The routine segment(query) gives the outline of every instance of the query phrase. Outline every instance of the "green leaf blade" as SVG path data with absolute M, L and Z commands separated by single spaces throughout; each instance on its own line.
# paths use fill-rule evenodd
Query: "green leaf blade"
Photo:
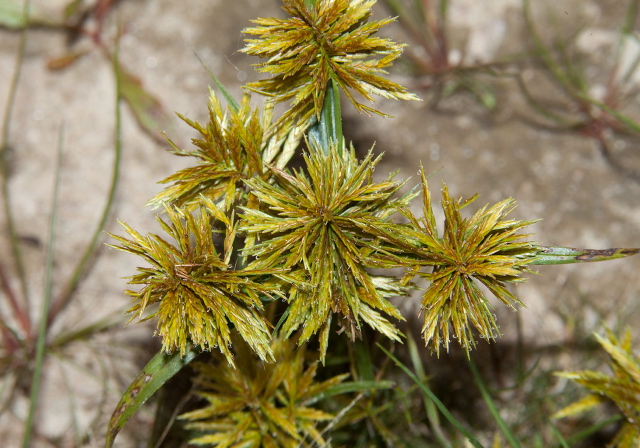
M 558 247 L 542 246 L 540 252 L 538 252 L 530 263 L 532 265 L 552 265 L 591 262 L 604 261 L 618 259 L 634 255 L 640 252 L 640 248 L 615 248 L 596 250 L 598 249 L 579 249 L 564 247 Z
M 169 355 L 161 351 L 154 356 L 130 385 L 118 404 L 111 418 L 107 431 L 105 448 L 111 448 L 116 436 L 125 424 L 151 396 L 171 378 L 194 359 L 201 351 L 196 348 L 190 348 L 182 359 L 179 352 Z

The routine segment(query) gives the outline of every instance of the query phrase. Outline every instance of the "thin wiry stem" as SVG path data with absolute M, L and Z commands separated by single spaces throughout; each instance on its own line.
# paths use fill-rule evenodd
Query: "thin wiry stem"
M 56 165 L 56 171 L 52 199 L 52 210 L 50 216 L 48 246 L 45 265 L 45 269 L 46 275 L 44 289 L 44 296 L 41 316 L 47 316 L 51 301 L 52 291 L 53 269 L 55 249 L 56 223 L 57 218 L 60 180 L 61 179 L 60 172 L 64 134 L 64 128 L 60 131 Z M 33 428 L 39 393 L 46 346 L 46 337 L 48 326 L 48 319 L 42 318 L 39 323 L 34 372 L 31 386 L 30 405 L 27 420 L 25 424 L 25 432 L 23 442 L 23 448 L 28 448 L 30 445 L 30 439 Z
M 27 36 L 28 13 L 30 5 L 30 0 L 26 0 L 23 8 L 22 17 L 25 25 L 21 32 L 20 39 L 16 56 L 16 62 L 13 76 L 9 86 L 9 95 L 6 106 L 0 143 L 0 175 L 2 178 L 2 195 L 12 251 L 12 254 L 18 274 L 24 302 L 24 308 L 21 315 L 27 325 L 26 330 L 30 329 L 31 325 L 28 310 L 30 310 L 27 280 L 18 237 L 16 229 L 9 191 L 8 155 L 10 127 L 11 118 L 24 58 Z

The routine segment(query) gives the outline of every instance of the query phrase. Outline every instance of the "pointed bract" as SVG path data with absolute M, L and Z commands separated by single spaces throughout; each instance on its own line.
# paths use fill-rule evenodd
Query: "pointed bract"
M 616 435 L 612 443 L 608 445 L 614 448 L 634 448 L 640 445 L 640 358 L 632 353 L 631 334 L 628 329 L 622 340 L 618 340 L 611 331 L 607 331 L 606 338 L 598 335 L 594 336 L 610 357 L 609 366 L 612 371 L 613 375 L 592 371 L 564 372 L 555 373 L 559 376 L 573 380 L 591 392 L 588 396 L 568 406 L 554 414 L 553 418 L 562 418 L 582 413 L 608 400 L 612 400 L 624 416 L 626 420 Z
M 386 38 L 374 37 L 381 28 L 395 19 L 389 19 L 367 22 L 375 0 L 318 0 L 312 9 L 307 9 L 304 0 L 284 0 L 284 9 L 291 17 L 287 19 L 266 18 L 252 21 L 258 26 L 244 30 L 245 34 L 258 36 L 254 39 L 247 39 L 247 46 L 241 51 L 267 59 L 264 63 L 258 65 L 258 70 L 272 74 L 270 78 L 247 84 L 247 88 L 267 96 L 274 102 L 291 101 L 291 107 L 280 120 L 306 121 L 313 115 L 319 118 L 327 84 L 331 79 L 335 80 L 358 110 L 370 113 L 384 114 L 359 102 L 353 94 L 357 94 L 373 102 L 373 94 L 389 99 L 420 100 L 417 96 L 408 92 L 405 88 L 381 76 L 387 73 L 384 69 L 400 56 L 404 47 Z
M 388 219 L 398 206 L 406 206 L 414 194 L 398 199 L 391 198 L 403 184 L 389 179 L 380 183 L 372 182 L 372 173 L 379 158 L 374 160 L 371 153 L 359 164 L 352 150 L 339 151 L 334 146 L 326 153 L 312 145 L 305 159 L 308 173 L 273 170 L 274 175 L 271 184 L 257 177 L 246 182 L 263 207 L 244 209 L 242 230 L 261 241 L 245 251 L 256 259 L 250 267 L 261 269 L 282 268 L 290 269 L 301 279 L 301 283 L 289 285 L 288 295 L 289 307 L 286 311 L 282 330 L 286 336 L 302 326 L 301 342 L 307 341 L 313 334 L 320 333 L 322 357 L 326 350 L 326 340 L 332 315 L 337 314 L 337 321 L 352 339 L 359 335 L 362 320 L 391 339 L 399 339 L 399 332 L 383 315 L 402 319 L 401 313 L 386 298 L 395 287 L 392 281 L 380 281 L 368 272 L 366 268 L 386 268 L 403 263 L 378 236 L 381 232 L 394 233 L 398 226 Z
M 468 219 L 462 218 L 461 209 L 475 200 L 477 196 L 465 201 L 451 199 L 447 187 L 443 184 L 442 201 L 445 217 L 444 235 L 439 238 L 424 169 L 421 167 L 423 198 L 423 217 L 419 220 L 408 210 L 402 211 L 410 221 L 409 239 L 417 242 L 417 246 L 409 249 L 417 264 L 411 274 L 416 273 L 430 281 L 430 285 L 423 295 L 422 302 L 424 321 L 422 331 L 426 344 L 438 354 L 441 345 L 448 350 L 451 336 L 457 339 L 462 347 L 468 351 L 476 345 L 471 327 L 478 329 L 481 337 L 490 340 L 500 335 L 490 303 L 479 287 L 478 283 L 484 286 L 503 303 L 511 307 L 522 303 L 506 288 L 506 284 L 524 281 L 520 274 L 530 272 L 527 266 L 538 251 L 537 244 L 521 240 L 529 236 L 517 232 L 536 221 L 518 221 L 504 219 L 516 205 L 510 198 L 489 208 L 485 206 Z M 420 266 L 433 267 L 430 273 L 417 272 Z
M 221 205 L 224 210 L 230 210 L 245 193 L 243 179 L 264 175 L 264 163 L 272 163 L 282 166 L 288 161 L 302 136 L 304 129 L 291 126 L 281 126 L 277 131 L 272 125 L 272 107 L 268 107 L 260 114 L 257 109 L 250 108 L 249 95 L 245 94 L 239 109 L 230 108 L 224 112 L 214 92 L 211 90 L 209 102 L 209 121 L 204 125 L 190 120 L 178 114 L 183 121 L 200 133 L 200 138 L 191 140 L 196 149 L 188 151 L 179 149 L 170 141 L 176 155 L 194 157 L 199 161 L 196 166 L 183 169 L 161 181 L 164 184 L 172 184 L 149 201 L 147 205 L 157 208 L 167 204 L 193 209 L 198 207 L 200 194 L 216 201 L 222 198 Z
M 161 227 L 176 243 L 172 244 L 155 234 L 143 236 L 125 224 L 123 226 L 132 239 L 110 235 L 121 244 L 110 246 L 142 257 L 151 266 L 138 268 L 139 273 L 129 278 L 129 284 L 144 286 L 138 291 L 125 291 L 137 302 L 128 310 L 141 320 L 158 319 L 157 334 L 162 337 L 163 350 L 169 353 L 179 349 L 183 356 L 190 342 L 207 350 L 217 347 L 225 356 L 229 363 L 234 365 L 230 349 L 232 328 L 235 327 L 241 336 L 262 360 L 269 361 L 273 359 L 269 343 L 270 337 L 269 324 L 260 312 L 262 308 L 261 297 L 271 298 L 281 294 L 275 285 L 259 281 L 283 272 L 278 270 L 233 270 L 228 265 L 236 227 L 212 201 L 202 198 L 199 212 L 193 215 L 178 208 L 166 207 L 169 223 L 158 217 Z M 223 255 L 218 252 L 214 239 L 215 227 L 221 223 L 227 228 Z M 155 303 L 159 307 L 149 315 L 143 318 L 146 309 Z
M 179 419 L 188 420 L 187 427 L 201 434 L 193 439 L 189 443 L 214 447 L 283 448 L 309 448 L 317 446 L 326 446 L 326 442 L 317 428 L 318 424 L 332 419 L 333 415 L 310 406 L 313 401 L 329 388 L 342 382 L 349 375 L 340 375 L 321 382 L 314 381 L 318 363 L 305 362 L 306 352 L 304 347 L 297 348 L 295 338 L 286 340 L 274 339 L 272 347 L 276 363 L 265 365 L 254 358 L 248 347 L 240 341 L 234 345 L 237 352 L 238 369 L 234 370 L 219 362 L 219 356 L 215 356 L 212 363 L 196 363 L 194 367 L 198 375 L 194 382 L 197 386 L 197 394 L 208 403 L 204 407 L 181 415 Z

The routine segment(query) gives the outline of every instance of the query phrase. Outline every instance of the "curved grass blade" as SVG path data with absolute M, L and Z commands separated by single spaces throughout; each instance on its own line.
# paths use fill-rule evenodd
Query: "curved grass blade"
M 310 401 L 306 404 L 311 404 L 316 402 L 333 396 L 356 392 L 368 392 L 373 390 L 386 389 L 391 389 L 397 386 L 394 381 L 384 380 L 364 380 L 362 381 L 356 381 L 338 384 L 329 388 L 325 391 L 317 395 Z
M 30 445 L 30 440 L 33 429 L 35 416 L 39 399 L 39 395 L 46 350 L 46 343 L 48 327 L 48 321 L 45 317 L 48 315 L 51 302 L 52 294 L 53 273 L 55 249 L 56 226 L 61 175 L 61 166 L 63 149 L 64 131 L 63 127 L 59 134 L 59 139 L 56 160 L 55 173 L 55 177 L 52 196 L 52 208 L 49 220 L 49 232 L 45 265 L 45 275 L 44 296 L 42 306 L 41 317 L 38 328 L 38 338 L 36 344 L 35 364 L 31 384 L 30 404 L 27 419 L 25 425 L 25 431 L 23 441 L 23 448 L 28 448 Z
M 598 250 L 596 249 L 579 249 L 564 247 L 558 247 L 542 246 L 540 251 L 535 256 L 530 265 L 552 265 L 576 263 L 604 261 L 627 257 L 640 253 L 640 248 L 614 248 Z
M 201 353 L 200 349 L 191 347 L 182 359 L 179 352 L 169 355 L 161 351 L 154 356 L 138 375 L 128 388 L 118 404 L 111 418 L 107 431 L 105 447 L 111 448 L 115 438 L 124 425 L 151 396 L 171 378 Z
M 445 418 L 459 431 L 467 438 L 471 445 L 477 448 L 484 448 L 481 443 L 451 414 L 445 406 L 429 388 L 412 372 L 394 356 L 380 344 L 377 344 L 382 351 L 402 370 L 419 386 L 423 393 L 434 402 Z
M 327 154 L 332 141 L 338 151 L 342 151 L 344 144 L 343 140 L 342 123 L 339 89 L 337 83 L 333 80 L 327 84 L 326 92 L 319 122 L 314 118 L 314 123 L 309 127 L 308 135 L 310 142 L 321 148 Z
M 205 64 L 204 62 L 196 52 L 195 54 L 196 58 L 197 58 L 208 73 L 222 94 L 225 98 L 228 104 L 233 110 L 234 112 L 238 112 L 240 109 L 240 105 L 233 97 L 226 88 Z
M 440 422 L 438 411 L 434 402 L 426 396 L 423 395 L 423 403 L 425 407 L 425 412 L 430 425 L 430 428 L 441 447 L 446 448 L 450 447 L 451 445 L 443 431 Z M 418 349 L 414 339 L 409 333 L 407 336 L 407 346 L 412 363 L 414 371 L 419 379 L 424 382 L 427 380 L 427 376 L 424 370 Z
M 568 446 L 573 446 L 581 441 L 594 434 L 600 431 L 608 426 L 620 421 L 624 419 L 623 415 L 619 414 L 608 418 L 589 427 L 569 437 L 565 441 Z
M 55 335 L 50 344 L 51 349 L 59 349 L 72 342 L 77 341 L 83 341 L 95 334 L 104 332 L 118 325 L 123 326 L 123 320 L 124 312 L 114 313 L 89 324 L 70 329 L 66 328 L 60 333 Z
M 483 380 L 475 364 L 471 358 L 467 358 L 475 381 L 492 416 L 503 433 L 513 448 L 521 448 L 521 445 L 500 415 L 486 385 Z
M 549 423 L 552 431 L 555 436 L 558 440 L 559 443 L 562 448 L 570 448 L 566 441 L 556 426 L 551 423 Z

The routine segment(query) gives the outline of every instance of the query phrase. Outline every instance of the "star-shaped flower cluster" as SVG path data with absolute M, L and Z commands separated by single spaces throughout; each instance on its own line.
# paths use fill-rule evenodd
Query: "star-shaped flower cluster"
M 267 269 L 282 268 L 290 270 L 300 281 L 289 286 L 288 297 L 289 306 L 283 319 L 282 331 L 287 336 L 302 325 L 301 342 L 307 341 L 313 334 L 320 332 L 321 356 L 325 354 L 329 328 L 334 314 L 338 315 L 338 322 L 352 339 L 359 335 L 362 320 L 391 339 L 398 339 L 399 331 L 381 313 L 399 319 L 404 318 L 386 298 L 402 291 L 392 279 L 372 276 L 366 268 L 385 268 L 403 263 L 380 238 L 380 234 L 396 232 L 398 226 L 388 219 L 398 207 L 407 205 L 413 194 L 394 199 L 393 196 L 403 184 L 390 178 L 380 183 L 372 182 L 372 173 L 379 159 L 374 159 L 371 153 L 359 164 L 353 152 L 332 147 L 327 154 L 312 144 L 309 153 L 305 155 L 307 174 L 300 170 L 292 173 L 273 168 L 273 183 L 257 178 L 245 181 L 263 206 L 259 208 L 245 208 L 241 229 L 260 241 L 245 252 L 256 259 L 248 268 Z
M 164 184 L 173 183 L 149 201 L 148 205 L 157 208 L 169 204 L 180 207 L 197 208 L 201 194 L 213 200 L 223 199 L 221 205 L 224 210 L 229 210 L 241 199 L 246 199 L 243 179 L 264 175 L 264 163 L 273 163 L 279 166 L 284 166 L 291 156 L 302 136 L 304 129 L 290 126 L 277 129 L 272 126 L 272 107 L 268 107 L 260 114 L 258 110 L 250 107 L 249 95 L 245 94 L 239 107 L 230 107 L 225 111 L 212 90 L 209 100 L 209 121 L 204 125 L 178 114 L 186 123 L 199 132 L 201 137 L 191 141 L 198 148 L 194 150 L 181 150 L 169 140 L 176 155 L 194 157 L 199 161 L 198 165 L 180 170 L 160 182 Z
M 279 293 L 277 287 L 262 279 L 270 279 L 282 272 L 278 270 L 243 269 L 233 270 L 229 265 L 237 228 L 211 200 L 201 198 L 200 210 L 195 216 L 178 208 L 166 207 L 169 223 L 158 217 L 161 227 L 176 243 L 172 244 L 156 234 L 143 236 L 124 223 L 123 226 L 132 239 L 110 235 L 121 244 L 110 246 L 142 257 L 151 266 L 138 269 L 139 273 L 129 278 L 129 284 L 143 285 L 142 289 L 125 291 L 137 302 L 127 311 L 142 320 L 157 318 L 157 334 L 162 337 L 163 350 L 168 353 L 179 350 L 183 357 L 191 343 L 206 349 L 218 348 L 225 356 L 229 363 L 233 366 L 233 356 L 231 350 L 231 325 L 262 360 L 273 361 L 273 356 L 270 346 L 270 325 L 261 313 L 263 297 L 272 298 Z M 217 251 L 215 238 L 216 230 L 221 224 L 225 230 L 223 255 Z M 153 305 L 157 305 L 157 309 L 147 316 L 143 317 L 144 310 Z
M 518 233 L 522 228 L 536 221 L 521 221 L 504 219 L 515 208 L 515 201 L 509 198 L 488 208 L 483 207 L 467 220 L 462 215 L 461 210 L 476 199 L 477 195 L 465 201 L 452 199 L 445 184 L 442 189 L 442 205 L 445 216 L 444 234 L 439 238 L 424 169 L 421 168 L 423 200 L 423 217 L 418 219 L 408 210 L 402 211 L 412 224 L 405 236 L 416 243 L 407 246 L 416 262 L 408 277 L 417 274 L 429 280 L 430 284 L 422 298 L 424 321 L 422 331 L 426 344 L 438 353 L 441 345 L 448 349 L 452 334 L 467 351 L 476 346 L 471 326 L 478 330 L 482 338 L 494 339 L 500 334 L 491 305 L 477 284 L 485 286 L 498 300 L 511 307 L 522 303 L 506 288 L 506 284 L 525 281 L 520 275 L 529 271 L 527 267 L 537 252 L 537 244 L 522 240 L 530 235 Z M 432 272 L 419 272 L 420 267 L 428 267 Z
M 623 423 L 611 444 L 606 445 L 617 448 L 631 448 L 640 446 L 640 358 L 633 354 L 631 333 L 628 329 L 621 341 L 609 330 L 606 337 L 594 335 L 599 343 L 610 357 L 608 365 L 612 371 L 613 375 L 592 371 L 562 372 L 557 373 L 558 376 L 570 379 L 584 387 L 591 393 L 586 397 L 568 406 L 554 414 L 553 418 L 562 418 L 584 413 L 593 408 L 610 400 L 616 405 L 625 418 Z
M 190 443 L 215 447 L 278 448 L 309 448 L 317 446 L 326 446 L 326 442 L 317 428 L 318 424 L 331 420 L 334 416 L 311 405 L 322 393 L 342 382 L 349 374 L 339 375 L 321 382 L 315 381 L 318 362 L 308 363 L 305 359 L 307 350 L 303 347 L 296 347 L 295 339 L 275 339 L 272 344 L 275 363 L 264 364 L 255 359 L 243 343 L 236 343 L 238 370 L 219 362 L 197 363 L 194 367 L 198 375 L 195 381 L 199 396 L 208 402 L 202 408 L 183 414 L 180 418 L 188 421 L 187 428 L 197 431 L 200 435 L 192 439 Z
M 367 22 L 375 0 L 318 0 L 314 6 L 308 9 L 304 0 L 283 0 L 283 8 L 291 17 L 286 19 L 262 18 L 253 21 L 258 27 L 245 29 L 243 33 L 258 36 L 254 39 L 247 39 L 247 46 L 241 51 L 266 58 L 266 62 L 258 65 L 258 71 L 270 73 L 272 77 L 248 84 L 247 88 L 267 96 L 274 102 L 291 101 L 291 109 L 281 117 L 280 122 L 295 121 L 306 121 L 313 115 L 319 116 L 328 82 L 333 79 L 343 90 L 353 105 L 360 111 L 385 115 L 380 112 L 359 102 L 354 93 L 373 102 L 372 93 L 388 99 L 419 100 L 417 96 L 408 92 L 404 87 L 379 75 L 388 73 L 383 69 L 392 64 L 402 53 L 403 46 L 375 35 L 381 28 L 394 20 L 390 18 L 378 21 Z

